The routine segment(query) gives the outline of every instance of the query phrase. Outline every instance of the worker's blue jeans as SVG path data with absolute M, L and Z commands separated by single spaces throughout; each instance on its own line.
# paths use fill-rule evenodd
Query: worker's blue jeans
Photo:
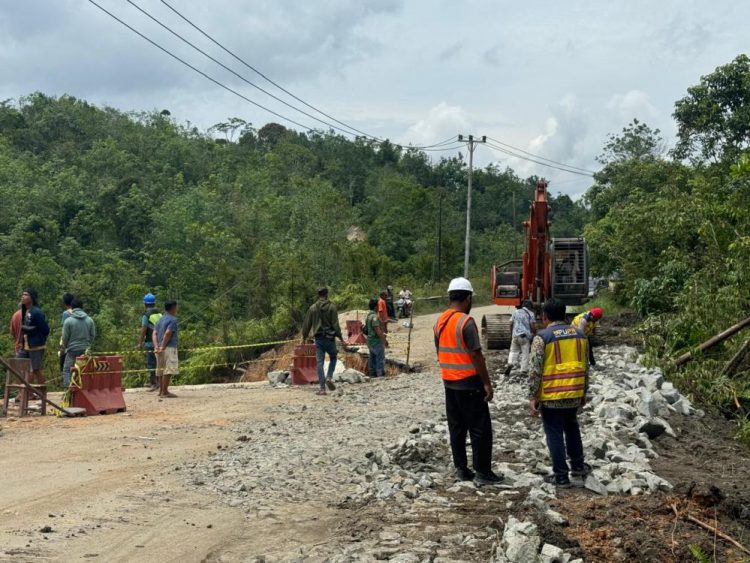
M 327 379 L 331 379 L 335 370 L 337 358 L 337 351 L 335 339 L 329 339 L 325 337 L 319 337 L 315 337 L 316 352 L 317 374 L 320 388 L 324 390 L 325 386 L 326 377 L 324 377 L 324 370 L 325 354 L 327 353 L 329 357 L 329 364 L 327 372 Z
M 385 347 L 383 342 L 379 341 L 376 345 L 368 345 L 368 374 L 370 377 L 385 376 Z
M 577 408 L 552 408 L 546 407 L 542 404 L 540 411 L 548 447 L 552 462 L 553 472 L 556 476 L 568 478 L 569 468 L 566 459 L 566 453 L 570 459 L 572 468 L 581 471 L 584 467 L 584 456 L 581 436 L 577 418 Z

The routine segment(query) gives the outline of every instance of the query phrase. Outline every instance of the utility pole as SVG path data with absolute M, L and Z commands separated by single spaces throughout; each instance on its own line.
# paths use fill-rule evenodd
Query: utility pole
M 442 278 L 441 262 L 442 246 L 442 216 L 443 200 L 444 194 L 441 190 L 439 198 L 438 226 L 437 247 L 437 281 L 440 282 Z
M 469 274 L 470 248 L 471 209 L 472 182 L 473 170 L 473 153 L 477 144 L 486 142 L 486 136 L 482 136 L 481 140 L 475 139 L 473 135 L 468 135 L 465 139 L 463 134 L 458 134 L 458 141 L 466 143 L 469 151 L 469 169 L 467 191 L 466 229 L 465 240 L 464 278 L 468 278 Z
M 513 256 L 515 260 L 518 256 L 517 247 L 517 236 L 516 215 L 515 192 L 515 187 L 513 187 L 512 192 L 512 213 L 513 235 L 513 246 L 514 252 Z

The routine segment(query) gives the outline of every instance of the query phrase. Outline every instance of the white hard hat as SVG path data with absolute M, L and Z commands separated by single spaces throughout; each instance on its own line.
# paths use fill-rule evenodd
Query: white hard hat
M 473 294 L 474 291 L 471 282 L 467 279 L 463 277 L 459 277 L 451 280 L 451 281 L 448 287 L 448 292 L 455 291 L 468 291 Z

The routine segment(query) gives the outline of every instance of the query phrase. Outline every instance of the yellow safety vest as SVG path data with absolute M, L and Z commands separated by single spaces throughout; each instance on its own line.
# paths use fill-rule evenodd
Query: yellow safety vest
M 556 325 L 542 330 L 538 334 L 545 343 L 545 352 L 541 386 L 538 397 L 539 401 L 547 401 L 580 398 L 584 397 L 585 392 L 588 342 L 575 327 L 568 325 Z
M 586 324 L 584 328 L 584 333 L 587 337 L 591 335 L 596 327 L 596 320 L 587 318 L 586 320 Z M 577 329 L 580 329 L 581 320 L 588 314 L 588 312 L 584 312 L 574 317 L 571 324 Z

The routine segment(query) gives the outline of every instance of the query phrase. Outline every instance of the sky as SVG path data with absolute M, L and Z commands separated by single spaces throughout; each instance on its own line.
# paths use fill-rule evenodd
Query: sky
M 661 130 L 669 146 L 674 138 L 673 106 L 699 78 L 748 50 L 747 27 L 750 20 L 750 2 L 685 0 L 555 1 L 511 2 L 500 0 L 168 0 L 171 5 L 241 58 L 304 101 L 365 133 L 404 144 L 431 145 L 459 134 L 484 136 L 543 157 L 592 171 L 598 168 L 596 160 L 609 134 L 617 133 L 635 117 Z M 175 120 L 205 129 L 230 117 L 241 117 L 258 128 L 271 121 L 301 129 L 225 90 L 176 61 L 98 9 L 88 0 L 0 0 L 0 99 L 15 99 L 36 91 L 52 95 L 67 94 L 126 111 L 169 110 Z M 306 127 L 328 127 L 272 99 L 198 53 L 152 21 L 125 0 L 96 0 L 101 6 L 208 75 L 246 97 Z M 174 14 L 161 0 L 131 1 L 215 57 L 242 77 L 326 121 L 331 121 L 287 96 L 227 54 Z M 578 197 L 589 187 L 592 179 L 510 157 L 487 146 L 478 146 L 474 164 L 508 166 L 524 177 L 533 174 L 548 178 L 551 191 Z M 457 150 L 429 153 L 434 158 L 455 155 Z

